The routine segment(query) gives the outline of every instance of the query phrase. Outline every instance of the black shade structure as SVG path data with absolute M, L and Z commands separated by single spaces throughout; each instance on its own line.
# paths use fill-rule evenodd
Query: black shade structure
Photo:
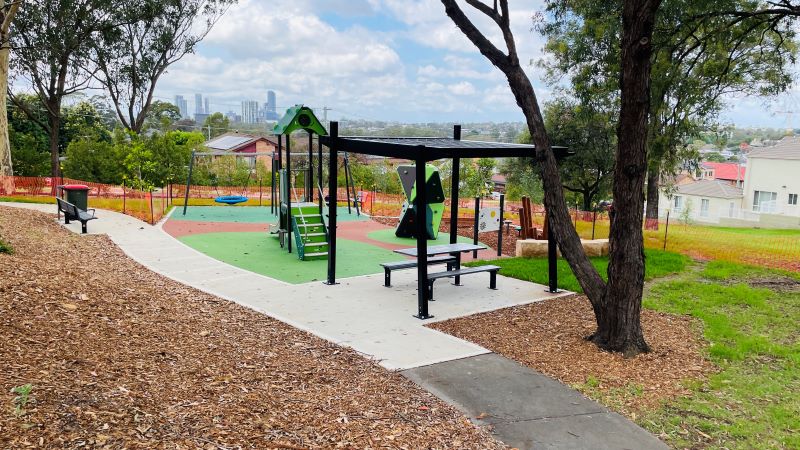
M 333 193 L 337 185 L 337 152 L 347 152 L 410 160 L 417 165 L 417 180 L 425 180 L 425 162 L 443 159 L 453 159 L 453 185 L 451 192 L 450 242 L 455 244 L 457 236 L 456 229 L 458 210 L 458 176 L 460 160 L 464 158 L 535 158 L 535 145 L 461 140 L 461 127 L 456 124 L 452 138 L 434 137 L 383 137 L 361 136 L 338 136 L 338 122 L 331 122 L 329 135 L 319 137 L 320 143 L 328 147 L 330 154 L 329 187 Z M 417 234 L 418 310 L 414 317 L 421 319 L 431 318 L 428 308 L 428 297 L 427 280 L 428 276 L 427 253 L 427 242 L 425 230 L 425 220 L 419 220 L 416 225 L 420 228 Z M 336 203 L 333 195 L 329 203 L 330 241 L 328 264 L 327 284 L 335 284 L 336 272 Z M 555 292 L 556 260 L 555 251 L 548 255 L 550 291 Z M 417 194 L 415 199 L 417 211 L 425 211 L 425 182 L 417 183 Z M 568 156 L 569 152 L 566 147 L 552 146 L 557 160 Z M 547 235 L 554 249 L 555 243 L 552 237 Z

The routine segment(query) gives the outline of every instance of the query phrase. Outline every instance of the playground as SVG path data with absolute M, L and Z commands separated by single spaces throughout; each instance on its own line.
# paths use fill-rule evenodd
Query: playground
M 166 232 L 184 244 L 224 263 L 288 283 L 296 284 L 323 280 L 326 275 L 327 261 L 322 259 L 303 261 L 295 255 L 282 250 L 277 235 L 268 233 L 269 226 L 277 221 L 277 216 L 270 212 L 270 207 L 224 206 L 194 206 L 188 208 L 186 217 L 177 211 L 169 216 L 163 227 Z M 354 208 L 349 214 L 347 206 L 340 206 L 338 210 L 339 236 L 337 244 L 338 262 L 337 272 L 340 278 L 383 273 L 380 263 L 403 259 L 394 250 L 415 246 L 415 239 L 395 237 L 395 229 L 371 219 L 364 214 L 356 215 Z M 449 242 L 449 233 L 439 233 L 437 239 L 429 241 L 431 245 L 445 244 Z M 483 250 L 478 253 L 481 260 L 493 256 L 492 250 Z M 459 235 L 458 242 L 471 243 L 471 239 Z M 464 260 L 472 260 L 470 253 Z

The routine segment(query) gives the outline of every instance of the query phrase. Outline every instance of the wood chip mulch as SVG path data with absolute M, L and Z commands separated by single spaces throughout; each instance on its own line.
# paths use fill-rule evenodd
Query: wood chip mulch
M 656 407 L 661 401 L 688 394 L 683 381 L 690 379 L 702 379 L 716 369 L 703 355 L 704 345 L 698 323 L 690 318 L 647 310 L 642 311 L 642 324 L 651 352 L 630 359 L 603 351 L 583 338 L 594 331 L 597 326 L 587 297 L 575 295 L 431 324 L 433 328 L 473 342 L 573 386 L 610 407 L 635 419 L 640 411 Z
M 55 223 L 52 215 L 0 206 L 0 238 L 14 247 L 13 255 L 0 255 L 0 448 L 187 448 L 220 449 L 257 448 L 503 448 L 485 430 L 474 427 L 467 418 L 398 374 L 386 370 L 352 350 L 342 348 L 253 311 L 161 277 L 127 258 L 106 236 L 76 236 Z M 33 384 L 28 403 L 15 412 L 14 386 Z

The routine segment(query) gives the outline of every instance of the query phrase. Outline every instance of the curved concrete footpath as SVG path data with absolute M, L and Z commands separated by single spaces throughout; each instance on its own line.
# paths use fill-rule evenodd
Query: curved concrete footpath
M 426 327 L 424 322 L 411 317 L 416 310 L 415 271 L 403 271 L 393 274 L 393 288 L 383 288 L 383 274 L 341 279 L 337 286 L 326 286 L 320 282 L 292 285 L 228 265 L 189 248 L 163 231 L 160 225 L 151 226 L 129 216 L 100 209 L 97 220 L 89 222 L 90 234 L 106 234 L 130 257 L 150 269 L 167 277 L 258 311 L 335 343 L 347 346 L 379 361 L 385 368 L 397 370 L 435 394 L 458 407 L 478 423 L 492 426 L 499 439 L 518 448 L 665 448 L 664 444 L 634 424 L 587 399 L 568 387 L 474 344 Z M 544 286 L 498 276 L 498 290 L 489 290 L 483 277 L 467 277 L 462 288 L 443 283 L 437 290 L 437 301 L 430 305 L 436 321 L 552 298 Z M 55 205 L 12 203 L 0 202 L 0 205 L 55 213 Z M 74 232 L 80 233 L 80 224 L 66 226 Z

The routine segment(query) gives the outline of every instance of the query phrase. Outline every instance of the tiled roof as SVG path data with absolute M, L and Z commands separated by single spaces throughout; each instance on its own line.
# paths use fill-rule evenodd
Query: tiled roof
M 682 185 L 678 187 L 678 193 L 686 195 L 693 195 L 703 197 L 709 197 L 729 199 L 739 198 L 743 197 L 743 190 L 739 188 L 718 180 L 702 180 L 692 183 Z
M 800 137 L 794 136 L 784 138 L 774 146 L 761 148 L 752 150 L 748 155 L 748 158 L 780 159 L 783 160 L 800 160 Z
M 737 163 L 702 162 L 703 167 L 713 169 L 715 179 L 732 180 L 744 180 L 746 168 L 738 165 Z M 737 175 L 737 166 L 739 170 L 738 178 Z

